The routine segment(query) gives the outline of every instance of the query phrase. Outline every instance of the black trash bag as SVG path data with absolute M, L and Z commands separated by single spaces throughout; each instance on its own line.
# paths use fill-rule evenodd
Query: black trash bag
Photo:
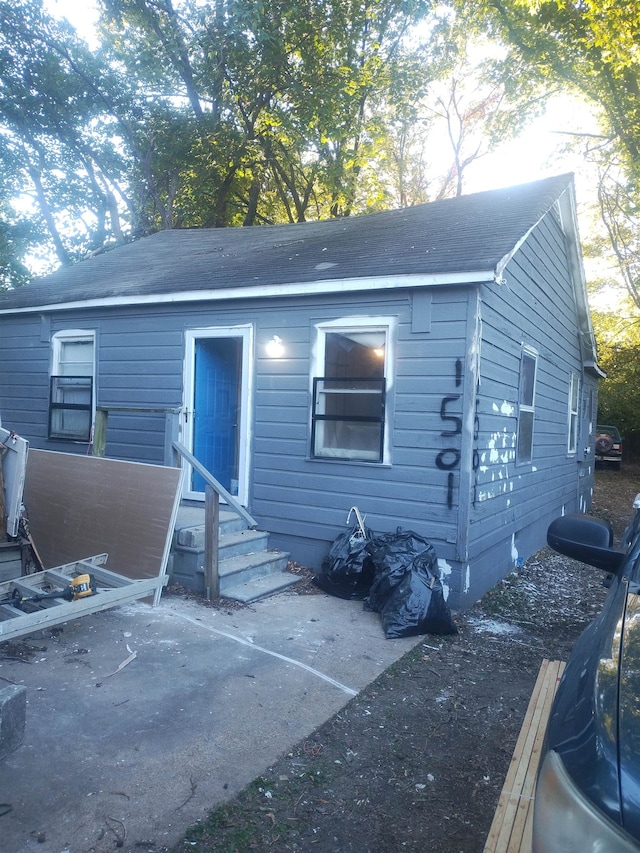
M 327 593 L 345 599 L 361 600 L 367 598 L 374 576 L 374 566 L 367 552 L 367 545 L 374 539 L 374 534 L 368 527 L 357 525 L 338 536 L 332 544 L 318 574 L 314 576 L 313 583 Z
M 426 634 L 450 635 L 459 633 L 445 600 L 434 549 L 430 546 L 424 553 L 416 557 L 402 579 L 394 588 L 380 612 L 385 638 L 398 638 Z
M 416 558 L 427 551 L 431 552 L 433 565 L 437 573 L 437 560 L 434 548 L 426 539 L 411 531 L 403 531 L 400 527 L 396 532 L 383 534 L 375 537 L 366 547 L 375 568 L 375 576 L 368 596 L 365 602 L 365 608 L 380 613 L 394 589 L 402 580 Z

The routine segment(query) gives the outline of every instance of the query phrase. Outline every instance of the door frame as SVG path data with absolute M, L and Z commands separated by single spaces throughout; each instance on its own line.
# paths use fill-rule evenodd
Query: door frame
M 182 412 L 180 421 L 182 442 L 193 454 L 193 420 L 195 385 L 195 360 L 196 344 L 198 340 L 216 338 L 239 338 L 241 342 L 240 393 L 240 419 L 238 431 L 238 493 L 236 497 L 241 505 L 248 506 L 250 465 L 252 438 L 250 415 L 253 410 L 254 372 L 254 324 L 236 325 L 185 329 L 185 347 Z M 183 491 L 183 499 L 204 501 L 204 493 L 191 490 L 192 466 L 185 461 L 185 472 Z

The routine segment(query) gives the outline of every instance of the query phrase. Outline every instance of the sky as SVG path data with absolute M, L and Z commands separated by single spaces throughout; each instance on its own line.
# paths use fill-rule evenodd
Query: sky
M 580 184 L 582 172 L 587 179 L 588 171 L 580 153 L 568 153 L 562 149 L 579 132 L 598 133 L 598 126 L 594 116 L 582 101 L 565 95 L 556 97 L 548 103 L 545 113 L 532 121 L 516 139 L 507 142 L 469 168 L 468 191 L 508 186 L 566 172 L 576 172 L 576 181 Z
M 51 14 L 57 17 L 66 17 L 73 25 L 80 35 L 87 41 L 91 43 L 93 36 L 93 28 L 98 16 L 96 5 L 92 0 L 44 0 L 45 9 Z

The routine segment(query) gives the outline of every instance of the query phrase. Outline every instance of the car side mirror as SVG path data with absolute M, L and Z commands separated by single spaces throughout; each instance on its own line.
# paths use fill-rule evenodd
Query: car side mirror
M 584 514 L 575 514 L 560 517 L 551 523 L 547 533 L 547 542 L 550 547 L 562 554 L 608 572 L 615 573 L 620 569 L 626 552 L 613 548 L 613 530 L 609 523 Z

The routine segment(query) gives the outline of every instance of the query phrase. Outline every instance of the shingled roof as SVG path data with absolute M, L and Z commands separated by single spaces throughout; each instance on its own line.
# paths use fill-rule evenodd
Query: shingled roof
M 98 301 L 116 302 L 189 293 L 192 298 L 218 291 L 243 295 L 247 290 L 276 295 L 284 286 L 296 283 L 302 292 L 317 283 L 414 276 L 463 276 L 464 280 L 485 280 L 492 274 L 498 276 L 504 262 L 552 206 L 573 184 L 572 176 L 566 174 L 518 186 L 462 196 L 403 209 L 324 221 L 248 228 L 190 229 L 163 231 L 57 271 L 17 289 L 0 293 L 0 311 L 28 310 Z

